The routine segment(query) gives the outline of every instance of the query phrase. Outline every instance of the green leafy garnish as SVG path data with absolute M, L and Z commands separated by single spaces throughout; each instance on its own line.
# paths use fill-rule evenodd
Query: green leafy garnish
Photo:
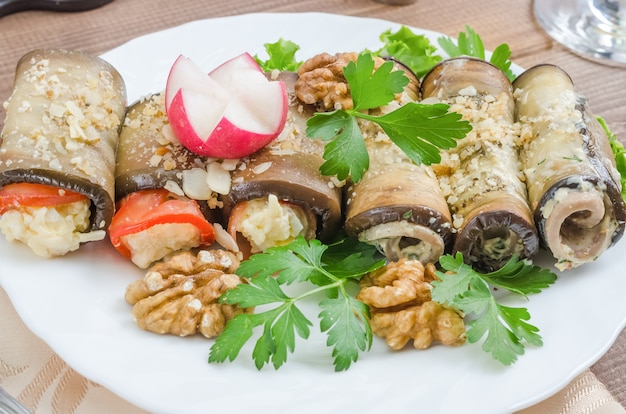
M 602 117 L 598 116 L 597 118 L 600 124 L 603 128 L 607 134 L 609 141 L 616 163 L 616 168 L 620 174 L 620 178 L 622 190 L 622 197 L 626 202 L 626 150 L 615 134 L 611 131 L 606 122 Z
M 425 35 L 413 33 L 407 26 L 403 26 L 395 33 L 390 29 L 384 32 L 380 35 L 380 40 L 384 43 L 381 48 L 372 52 L 375 56 L 388 57 L 393 57 L 409 67 L 418 77 L 422 76 L 436 64 L 442 60 L 442 57 L 436 53 L 437 49 Z
M 445 255 L 440 258 L 439 263 L 446 272 L 437 271 L 438 281 L 433 282 L 432 298 L 437 302 L 454 307 L 466 314 L 476 316 L 467 323 L 467 338 L 470 343 L 476 343 L 487 334 L 482 349 L 504 365 L 510 365 L 516 361 L 518 355 L 523 355 L 525 349 L 524 342 L 537 346 L 542 346 L 542 338 L 538 333 L 539 329 L 527 322 L 531 318 L 527 308 L 508 307 L 498 303 L 492 291 L 491 286 L 524 296 L 534 293 L 538 293 L 543 289 L 548 287 L 556 281 L 557 276 L 552 272 L 513 257 L 499 270 L 484 274 L 475 271 L 471 266 L 464 263 L 462 255 L 458 252 L 456 256 Z
M 369 157 L 357 119 L 361 118 L 377 123 L 395 144 L 415 163 L 429 165 L 441 161 L 440 148 L 447 149 L 454 147 L 457 139 L 463 138 L 472 128 L 469 122 L 461 119 L 461 115 L 455 112 L 449 112 L 449 106 L 445 104 L 421 104 L 413 102 L 408 103 L 391 112 L 378 116 L 366 114 L 367 110 L 386 105 L 393 100 L 395 94 L 400 93 L 409 81 L 403 71 L 392 71 L 394 63 L 387 61 L 374 72 L 374 61 L 370 53 L 360 53 L 356 62 L 350 62 L 344 69 L 344 75 L 348 83 L 354 104 L 353 108 L 317 113 L 307 121 L 307 136 L 327 140 L 323 157 L 325 161 L 319 169 L 325 175 L 336 175 L 341 181 L 349 176 L 355 182 L 359 182 L 369 165 Z
M 474 57 L 485 60 L 485 52 L 484 45 L 480 37 L 471 27 L 466 25 L 466 32 L 460 32 L 456 43 L 449 37 L 441 37 L 437 39 L 439 45 L 450 57 L 467 56 Z M 501 69 L 511 81 L 515 79 L 515 75 L 511 69 L 512 62 L 510 60 L 511 52 L 508 44 L 504 43 L 496 47 L 493 52 L 489 61 L 495 66 Z
M 279 40 L 273 43 L 264 43 L 265 50 L 268 55 L 268 59 L 266 60 L 261 59 L 257 54 L 254 58 L 264 71 L 281 70 L 296 71 L 302 62 L 296 60 L 295 55 L 300 48 L 300 46 L 291 41 L 280 38 Z
M 252 307 L 275 304 L 276 307 L 256 313 L 236 315 L 228 324 L 210 349 L 209 362 L 222 362 L 235 359 L 246 342 L 252 337 L 254 327 L 262 327 L 262 332 L 253 350 L 252 357 L 258 370 L 270 362 L 276 370 L 286 362 L 288 354 L 295 351 L 296 334 L 306 340 L 309 336 L 312 323 L 295 304 L 300 301 L 323 292 L 325 296 L 319 303 L 320 330 L 327 333 L 327 345 L 332 348 L 335 370 L 340 371 L 348 369 L 352 363 L 357 361 L 359 353 L 370 349 L 373 335 L 369 323 L 369 307 L 354 298 L 348 291 L 349 284 L 355 284 L 361 276 L 384 265 L 384 260 L 374 247 L 353 240 L 345 239 L 329 246 L 323 244 L 317 240 L 306 241 L 302 236 L 287 245 L 269 248 L 263 253 L 253 255 L 239 266 L 237 274 L 248 279 L 248 283 L 229 290 L 220 297 L 220 302 L 243 307 Z M 293 297 L 286 294 L 280 286 L 295 283 L 311 283 L 312 288 Z

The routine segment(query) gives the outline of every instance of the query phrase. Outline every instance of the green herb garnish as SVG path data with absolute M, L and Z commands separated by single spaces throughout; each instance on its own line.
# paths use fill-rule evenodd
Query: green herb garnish
M 465 56 L 476 57 L 485 60 L 485 52 L 484 45 L 480 37 L 471 27 L 466 25 L 466 32 L 460 32 L 456 43 L 449 37 L 441 37 L 437 39 L 439 46 L 451 57 Z M 515 79 L 515 75 L 511 69 L 512 62 L 510 60 L 511 52 L 508 44 L 504 43 L 496 47 L 493 52 L 489 61 L 495 66 L 501 69 L 511 81 Z
M 373 52 L 374 56 L 388 57 L 392 57 L 398 60 L 410 68 L 418 77 L 422 76 L 436 64 L 442 60 L 442 57 L 436 53 L 437 49 L 425 35 L 413 33 L 407 26 L 403 26 L 395 33 L 390 30 L 385 31 L 380 36 L 380 40 L 384 43 L 381 48 Z
M 235 359 L 243 346 L 252 336 L 254 327 L 263 327 L 252 354 L 257 370 L 270 362 L 276 370 L 286 362 L 288 354 L 294 352 L 296 335 L 306 340 L 310 333 L 311 322 L 295 304 L 301 300 L 323 292 L 327 295 L 319 303 L 321 310 L 319 314 L 321 331 L 327 333 L 327 345 L 332 348 L 335 370 L 340 371 L 348 369 L 352 362 L 356 362 L 360 351 L 366 351 L 371 347 L 373 334 L 369 325 L 369 307 L 347 292 L 350 284 L 355 284 L 361 276 L 384 265 L 385 261 L 373 247 L 347 238 L 328 247 L 317 240 L 306 241 L 302 236 L 287 245 L 268 249 L 263 253 L 253 255 L 239 266 L 237 274 L 248 279 L 249 283 L 240 285 L 221 296 L 220 302 L 243 307 L 253 307 L 276 304 L 274 308 L 257 313 L 236 315 L 226 326 L 211 348 L 208 362 L 222 362 Z M 295 282 L 310 283 L 312 288 L 293 297 L 288 296 L 280 287 Z
M 388 113 L 378 116 L 366 114 L 367 110 L 386 105 L 393 100 L 395 94 L 400 93 L 409 81 L 403 71 L 393 71 L 393 62 L 386 62 L 374 72 L 374 61 L 370 53 L 363 53 L 358 56 L 357 62 L 350 62 L 343 70 L 350 89 L 354 105 L 352 109 L 343 109 L 322 113 L 317 113 L 307 121 L 307 136 L 328 141 L 323 156 L 325 160 L 320 169 L 324 175 L 335 175 L 341 180 L 350 177 L 354 182 L 358 182 L 369 167 L 369 157 L 361 131 L 357 122 L 358 117 L 377 123 L 395 144 L 415 163 L 428 165 L 440 162 L 441 158 L 439 148 L 448 149 L 456 146 L 456 140 L 464 137 L 472 128 L 469 122 L 461 119 L 461 115 L 455 112 L 449 112 L 449 106 L 445 104 L 434 104 L 430 105 L 410 102 Z
M 518 355 L 523 355 L 525 349 L 524 342 L 537 346 L 542 346 L 542 338 L 538 333 L 539 329 L 526 322 L 531 318 L 527 308 L 510 307 L 499 304 L 493 294 L 491 286 L 524 296 L 538 292 L 556 282 L 557 277 L 554 273 L 513 257 L 500 269 L 494 272 L 483 274 L 476 271 L 469 265 L 465 264 L 461 254 L 457 252 L 457 256 L 447 255 L 440 257 L 439 263 L 446 272 L 437 271 L 438 281 L 433 282 L 432 298 L 437 302 L 454 307 L 466 314 L 476 317 L 467 323 L 467 338 L 469 343 L 475 343 L 487 335 L 482 347 L 484 351 L 492 354 L 493 358 L 505 365 L 510 365 L 516 361 Z
M 254 58 L 264 71 L 281 70 L 296 71 L 302 62 L 296 60 L 295 55 L 300 48 L 300 46 L 289 40 L 280 39 L 273 43 L 264 43 L 265 50 L 268 55 L 268 59 L 266 60 L 261 59 L 257 54 Z
M 611 131 L 606 122 L 603 118 L 598 116 L 597 118 L 600 124 L 603 128 L 607 134 L 609 141 L 616 163 L 616 167 L 620 175 L 620 179 L 622 191 L 622 197 L 626 202 L 626 150 L 615 134 Z

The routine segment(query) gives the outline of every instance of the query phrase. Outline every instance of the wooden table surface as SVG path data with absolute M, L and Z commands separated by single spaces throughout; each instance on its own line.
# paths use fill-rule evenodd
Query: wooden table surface
M 604 117 L 617 135 L 626 140 L 626 69 L 611 67 L 580 58 L 553 41 L 542 31 L 533 18 L 531 0 L 506 1 L 498 0 L 482 0 L 478 2 L 463 0 L 443 0 L 433 1 L 419 0 L 410 6 L 388 6 L 369 0 L 219 0 L 204 1 L 184 0 L 115 0 L 97 10 L 75 13 L 58 13 L 43 11 L 22 12 L 0 18 L 0 101 L 9 97 L 16 62 L 25 52 L 40 47 L 58 47 L 80 49 L 96 54 L 102 53 L 135 37 L 178 25 L 192 20 L 253 12 L 289 12 L 318 11 L 348 15 L 381 18 L 416 27 L 431 29 L 454 37 L 468 24 L 481 35 L 487 49 L 491 49 L 503 42 L 508 43 L 513 53 L 512 60 L 523 67 L 546 62 L 557 64 L 569 73 L 579 91 L 587 96 L 594 111 Z M 626 406 L 626 330 L 610 350 L 591 369 L 621 403 Z M 0 128 L 5 113 L 0 109 Z

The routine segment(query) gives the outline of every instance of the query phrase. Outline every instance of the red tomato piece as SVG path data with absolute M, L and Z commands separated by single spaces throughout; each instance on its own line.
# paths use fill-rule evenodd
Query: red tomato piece
M 140 232 L 148 229 L 154 225 L 176 223 L 190 223 L 200 230 L 200 244 L 208 245 L 214 242 L 214 232 L 212 224 L 208 222 L 202 213 L 196 200 L 173 197 L 171 193 L 163 188 L 155 190 L 143 190 L 129 194 L 118 203 L 117 211 L 112 220 L 109 230 L 109 237 L 114 247 L 125 257 L 131 258 L 130 252 L 121 240 L 123 236 Z
M 8 210 L 21 207 L 51 207 L 70 203 L 87 199 L 85 195 L 66 189 L 49 185 L 36 183 L 13 183 L 0 188 L 0 215 Z

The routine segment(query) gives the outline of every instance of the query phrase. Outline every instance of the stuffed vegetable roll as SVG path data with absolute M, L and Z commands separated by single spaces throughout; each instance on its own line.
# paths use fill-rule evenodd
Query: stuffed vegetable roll
M 435 262 L 443 255 L 452 242 L 451 215 L 436 177 L 430 166 L 414 164 L 384 133 L 377 125 L 365 121 L 361 126 L 370 159 L 370 167 L 358 183 L 350 185 L 346 192 L 346 211 L 345 230 L 348 235 L 378 247 L 390 261 L 396 261 L 402 258 L 416 259 L 424 263 Z
M 219 163 L 194 154 L 180 144 L 172 131 L 165 113 L 163 94 L 152 94 L 138 100 L 128 108 L 119 139 L 115 176 L 118 210 L 113 218 L 109 231 L 111 241 L 115 248 L 139 267 L 143 268 L 173 252 L 211 244 L 214 240 L 214 229 L 210 221 L 219 204 L 216 193 L 209 178 L 209 172 L 213 171 L 212 176 L 219 175 L 218 169 L 224 171 L 221 175 L 228 185 L 230 172 L 222 169 Z
M 114 213 L 114 174 L 116 146 L 120 127 L 126 107 L 126 94 L 124 82 L 118 72 L 104 60 L 83 52 L 59 49 L 39 49 L 26 54 L 18 61 L 12 94 L 5 105 L 6 115 L 0 150 L 0 228 L 7 238 L 25 243 L 38 255 L 48 257 L 63 255 L 79 248 L 81 243 L 103 239 Z
M 542 242 L 552 253 L 557 260 L 556 267 L 562 270 L 573 268 L 596 259 L 609 247 L 622 237 L 626 216 L 619 175 L 606 133 L 590 110 L 586 99 L 577 92 L 570 77 L 561 69 L 553 65 L 539 65 L 527 70 L 514 81 L 517 117 L 522 126 L 522 142 L 521 160 L 528 188 L 529 198 Z
M 442 62 L 433 68 L 422 80 L 422 96 L 424 100 L 442 101 L 450 105 L 450 110 L 461 113 L 472 125 L 472 129 L 454 148 L 442 152 L 442 163 L 436 167 L 439 180 L 453 217 L 453 225 L 456 232 L 452 253 L 462 252 L 465 262 L 485 272 L 497 270 L 516 254 L 520 258 L 533 258 L 538 251 L 539 241 L 527 198 L 527 192 L 517 152 L 517 133 L 514 121 L 514 103 L 511 83 L 503 72 L 488 62 L 472 58 L 454 58 Z
M 270 247 L 286 244 L 301 235 L 308 239 L 317 238 L 328 241 L 339 230 L 341 223 L 342 185 L 332 178 L 323 176 L 318 170 L 323 162 L 323 142 L 306 138 L 306 121 L 312 114 L 312 108 L 298 100 L 294 95 L 294 86 L 298 74 L 291 72 L 281 72 L 273 75 L 286 83 L 290 101 L 286 125 L 278 138 L 261 150 L 242 160 L 238 168 L 233 171 L 230 192 L 221 197 L 224 203 L 222 211 L 228 224 L 228 231 L 238 242 L 242 251 L 246 254 L 260 252 Z

